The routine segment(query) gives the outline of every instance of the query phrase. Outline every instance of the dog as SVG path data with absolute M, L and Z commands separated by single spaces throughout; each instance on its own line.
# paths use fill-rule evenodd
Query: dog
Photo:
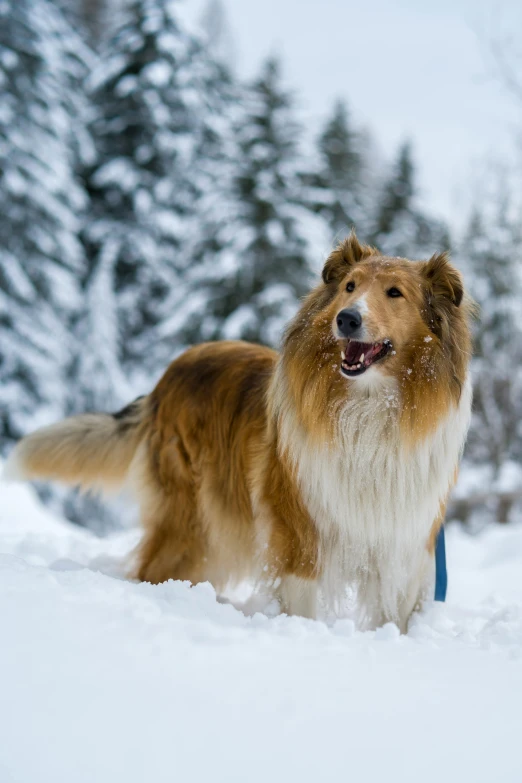
M 311 291 L 285 332 L 280 353 L 259 345 L 233 340 L 193 346 L 173 361 L 153 391 L 114 414 L 85 414 L 36 431 L 16 444 L 6 472 L 15 478 L 58 480 L 90 490 L 110 491 L 127 485 L 139 503 L 144 532 L 131 576 L 154 584 L 167 580 L 210 581 L 218 593 L 246 579 L 279 600 L 282 612 L 312 618 L 339 614 L 350 600 L 361 628 L 373 628 L 392 621 L 405 633 L 410 616 L 426 596 L 434 578 L 434 547 L 451 487 L 455 481 L 471 415 L 470 330 L 473 302 L 465 295 L 462 278 L 444 253 L 422 262 L 384 256 L 351 234 L 327 258 L 320 283 Z

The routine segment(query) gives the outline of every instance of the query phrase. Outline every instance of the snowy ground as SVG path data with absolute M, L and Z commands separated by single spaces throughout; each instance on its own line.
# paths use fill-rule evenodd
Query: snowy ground
M 227 783 L 349 781 L 514 783 L 522 780 L 520 744 L 522 716 L 522 528 L 492 529 L 473 539 L 455 527 L 448 532 L 450 592 L 448 605 L 430 605 L 405 638 L 391 625 L 373 633 L 356 633 L 350 621 L 338 621 L 334 626 L 285 616 L 247 618 L 229 605 L 217 603 L 209 585 L 193 588 L 173 582 L 158 586 L 130 583 L 118 578 L 118 559 L 135 543 L 134 533 L 102 541 L 47 514 L 26 486 L 0 486 L 0 783 L 178 783 L 207 781 Z

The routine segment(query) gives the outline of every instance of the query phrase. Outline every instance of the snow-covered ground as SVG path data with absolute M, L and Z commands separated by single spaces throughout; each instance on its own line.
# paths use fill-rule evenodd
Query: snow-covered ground
M 400 636 L 393 625 L 375 632 L 357 633 L 348 619 L 332 625 L 284 616 L 245 616 L 230 605 L 217 602 L 210 585 L 194 587 L 172 582 L 157 586 L 123 581 L 119 560 L 137 541 L 133 531 L 103 541 L 52 516 L 41 507 L 29 488 L 18 485 L 0 485 L 0 783 L 176 783 L 208 781 L 233 783 L 345 781 L 519 783 L 522 779 L 522 528 L 492 529 L 473 539 L 456 527 L 448 531 L 450 590 L 447 605 L 431 605 L 414 620 L 408 636 Z

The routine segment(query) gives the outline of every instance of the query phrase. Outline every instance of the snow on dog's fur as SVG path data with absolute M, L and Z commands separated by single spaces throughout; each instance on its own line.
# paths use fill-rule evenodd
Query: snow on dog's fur
M 212 582 L 218 591 L 247 578 L 278 595 L 284 611 L 311 617 L 340 611 L 348 591 L 356 598 L 361 625 L 371 627 L 393 620 L 405 631 L 409 617 L 432 583 L 434 542 L 443 518 L 447 497 L 455 478 L 469 422 L 472 401 L 469 377 L 471 303 L 464 295 L 461 277 L 443 253 L 423 263 L 387 257 L 360 243 L 353 234 L 332 253 L 324 266 L 322 282 L 310 293 L 286 331 L 280 355 L 267 348 L 240 342 L 216 342 L 193 347 L 173 362 L 153 392 L 118 413 L 78 416 L 30 435 L 18 444 L 11 459 L 11 472 L 22 478 L 56 478 L 88 488 L 109 488 L 128 483 L 141 506 L 144 537 L 136 556 L 135 577 L 157 583 L 170 578 Z

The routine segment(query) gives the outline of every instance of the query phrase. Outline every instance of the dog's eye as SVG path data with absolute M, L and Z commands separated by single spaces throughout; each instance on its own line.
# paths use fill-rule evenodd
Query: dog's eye
M 396 287 L 392 287 L 387 291 L 387 295 L 392 298 L 401 297 L 403 296 L 402 292 L 397 288 Z
M 346 286 L 346 291 L 349 292 L 353 292 L 355 288 L 355 284 L 353 281 L 349 281 Z

